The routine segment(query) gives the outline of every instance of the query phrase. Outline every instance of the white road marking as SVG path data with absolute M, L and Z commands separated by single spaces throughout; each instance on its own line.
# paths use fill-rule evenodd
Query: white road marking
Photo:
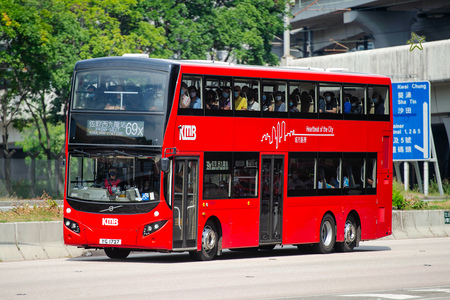
M 369 298 L 386 299 L 401 300 L 412 299 L 421 298 L 418 296 L 407 295 L 401 294 L 352 294 L 350 295 L 341 295 L 341 296 L 346 297 L 350 297 Z

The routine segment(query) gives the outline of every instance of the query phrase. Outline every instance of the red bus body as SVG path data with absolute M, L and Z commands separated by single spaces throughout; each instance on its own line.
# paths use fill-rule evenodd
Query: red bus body
M 167 111 L 163 139 L 158 151 L 163 159 L 168 159 L 169 169 L 160 174 L 159 198 L 145 212 L 115 213 L 116 207 L 124 204 L 112 201 L 100 211 L 87 211 L 81 207 L 88 202 L 83 200 L 81 205 L 74 205 L 73 195 L 79 194 L 69 187 L 69 169 L 66 176 L 64 240 L 66 244 L 89 248 L 102 248 L 140 250 L 167 252 L 176 251 L 189 251 L 195 254 L 212 251 L 204 244 L 212 241 L 217 249 L 205 259 L 211 259 L 223 249 L 286 245 L 321 244 L 324 216 L 329 215 L 334 221 L 333 244 L 345 244 L 347 231 L 351 228 L 357 236 L 350 250 L 361 241 L 380 238 L 392 234 L 392 113 L 390 101 L 385 102 L 387 114 L 383 120 L 372 120 L 369 116 L 362 120 L 346 119 L 345 115 L 339 119 L 322 118 L 315 112 L 311 118 L 293 117 L 287 112 L 279 117 L 248 116 L 243 113 L 231 115 L 208 115 L 204 103 L 200 114 L 192 109 L 182 114 L 179 101 L 184 75 L 199 79 L 203 85 L 198 87 L 204 99 L 208 77 L 236 81 L 242 77 L 256 83 L 261 93 L 266 80 L 288 86 L 294 82 L 310 82 L 320 88 L 328 84 L 336 90 L 351 86 L 364 91 L 364 97 L 369 98 L 369 86 L 387 86 L 387 98 L 391 100 L 390 79 L 382 76 L 294 69 L 249 67 L 182 62 L 169 62 L 178 66 L 174 76 L 176 84 L 167 95 L 173 95 L 171 108 Z M 241 169 L 254 168 L 253 175 L 246 175 L 252 187 L 250 193 L 257 193 L 249 197 L 218 197 L 205 196 L 206 171 L 211 163 L 220 165 L 223 160 L 223 167 L 212 167 L 217 174 L 220 168 L 231 169 L 232 162 Z M 368 192 L 368 187 L 358 187 L 361 193 L 347 194 L 343 181 L 346 158 L 358 152 L 365 167 L 369 160 L 363 156 L 370 152 L 376 161 L 376 191 Z M 315 182 L 312 194 L 290 195 L 291 168 L 293 163 L 301 164 L 308 161 L 315 162 L 314 172 L 309 171 Z M 319 190 L 317 182 L 321 166 L 319 162 L 326 164 L 326 152 L 331 155 L 339 165 L 340 179 L 339 193 Z M 269 167 L 277 162 L 281 163 L 269 176 L 273 187 L 276 178 L 282 178 L 282 184 L 270 190 L 269 202 L 271 206 L 268 213 L 263 213 L 263 175 L 270 171 L 261 167 Z M 176 196 L 175 160 L 181 165 L 191 167 L 184 175 L 195 173 L 197 186 L 191 187 L 191 180 L 183 181 L 185 189 L 182 196 Z M 69 154 L 76 148 L 78 152 L 86 151 L 81 142 L 71 149 L 71 127 L 75 124 L 69 120 L 67 139 L 67 169 L 71 166 Z M 267 242 L 262 241 L 262 214 L 269 219 L 267 226 L 271 232 Z M 249 160 L 244 160 L 247 168 L 235 158 L 248 152 L 258 158 L 254 167 Z M 212 175 L 208 178 L 232 178 L 237 181 L 239 171 L 235 168 L 227 173 Z M 155 222 L 162 222 L 160 228 L 144 237 L 143 232 L 146 225 Z M 229 155 L 232 160 L 206 158 L 205 153 L 211 156 Z M 186 216 L 176 204 L 178 197 L 186 197 L 182 200 Z M 182 239 L 175 238 L 174 227 L 183 231 Z M 350 215 L 354 228 L 346 227 Z M 354 167 L 353 172 L 360 172 L 360 177 L 367 174 Z M 119 149 L 117 145 L 105 145 L 101 147 Z M 308 153 L 309 160 L 301 158 L 302 153 Z M 228 192 L 231 188 L 231 179 L 228 179 Z M 131 148 L 119 148 L 125 153 Z M 343 95 L 339 105 L 343 108 Z M 190 209 L 195 211 L 195 216 L 189 213 Z M 281 225 L 274 231 L 275 223 Z M 115 112 L 117 117 L 124 112 Z M 273 194 L 279 193 L 276 201 Z M 75 110 L 71 102 L 70 111 Z M 71 226 L 78 226 L 75 232 Z M 320 94 L 316 90 L 316 100 Z M 365 114 L 369 115 L 368 105 Z

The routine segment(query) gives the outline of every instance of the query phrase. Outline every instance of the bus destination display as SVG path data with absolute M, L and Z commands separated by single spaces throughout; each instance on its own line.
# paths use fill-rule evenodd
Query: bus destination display
M 144 137 L 144 121 L 124 121 L 102 120 L 87 120 L 87 136 L 109 136 L 132 137 Z

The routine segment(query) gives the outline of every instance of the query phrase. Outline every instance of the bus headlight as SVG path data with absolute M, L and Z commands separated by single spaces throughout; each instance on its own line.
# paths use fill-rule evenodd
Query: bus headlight
M 80 233 L 80 229 L 78 223 L 75 222 L 69 219 L 65 218 L 64 219 L 64 223 L 67 228 L 72 231 L 76 233 Z
M 148 224 L 144 226 L 143 235 L 144 237 L 149 235 L 149 234 L 153 233 L 162 227 L 167 223 L 167 220 L 164 220 L 160 221 Z

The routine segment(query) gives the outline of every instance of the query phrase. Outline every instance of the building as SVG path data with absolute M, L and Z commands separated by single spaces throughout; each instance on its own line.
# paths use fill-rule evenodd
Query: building
M 282 64 L 292 66 L 327 68 L 344 68 L 352 72 L 374 73 L 389 76 L 393 82 L 416 81 L 429 81 L 431 86 L 431 121 L 441 176 L 445 178 L 450 178 L 450 57 L 450 1 L 398 1 L 390 0 L 368 1 L 333 1 L 329 0 L 313 1 L 297 1 L 293 9 L 293 17 L 290 21 L 292 29 L 283 40 L 290 40 L 290 53 L 282 56 Z M 282 46 L 274 47 L 275 52 L 281 56 Z

